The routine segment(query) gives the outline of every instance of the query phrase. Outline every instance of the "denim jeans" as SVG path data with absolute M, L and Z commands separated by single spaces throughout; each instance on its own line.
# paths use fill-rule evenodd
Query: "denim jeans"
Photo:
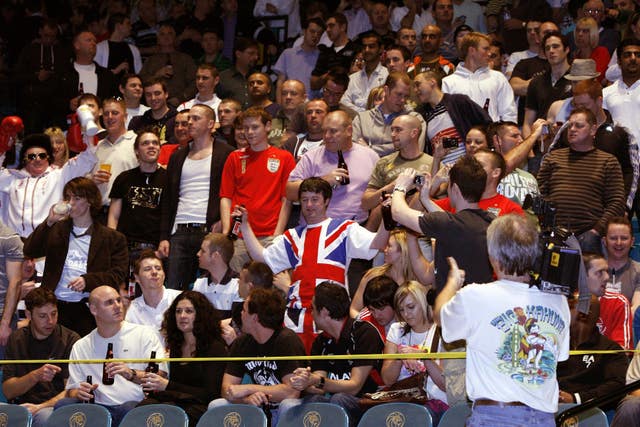
M 170 237 L 170 245 L 168 261 L 168 271 L 167 288 L 181 290 L 186 290 L 190 284 L 194 282 L 197 276 L 199 264 L 197 254 L 206 233 L 198 231 L 177 231 Z
M 466 423 L 466 427 L 527 427 L 531 426 L 546 427 L 555 427 L 555 414 L 543 412 L 526 406 L 508 406 L 504 407 L 496 406 L 478 406 L 474 405 L 472 412 Z

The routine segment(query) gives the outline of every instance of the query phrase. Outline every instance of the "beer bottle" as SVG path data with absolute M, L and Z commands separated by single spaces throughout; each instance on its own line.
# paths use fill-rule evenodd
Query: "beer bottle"
M 346 177 L 342 177 L 340 183 L 342 185 L 347 185 L 351 182 L 348 175 L 348 168 L 343 156 L 342 151 L 343 150 L 338 150 L 338 163 L 337 167 L 340 168 L 344 169 L 347 171 L 347 175 Z
M 113 385 L 114 383 L 114 378 L 110 376 L 107 372 L 107 363 L 106 361 L 103 365 L 103 369 L 102 382 L 105 385 Z M 114 355 L 113 354 L 113 343 L 108 343 L 108 346 L 106 354 L 105 359 L 113 359 Z
M 95 403 L 95 397 L 93 393 L 93 391 L 91 395 L 92 397 L 85 403 L 89 403 L 91 404 Z M 92 376 L 90 375 L 89 374 L 86 378 L 86 382 L 90 384 L 92 384 Z

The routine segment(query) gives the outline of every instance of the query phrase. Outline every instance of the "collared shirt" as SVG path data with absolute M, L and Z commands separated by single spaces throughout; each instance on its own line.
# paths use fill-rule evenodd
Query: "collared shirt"
M 216 93 L 221 99 L 232 98 L 236 100 L 242 104 L 243 109 L 249 108 L 249 99 L 247 82 L 247 78 L 250 74 L 250 72 L 245 76 L 234 66 L 220 73 L 220 83 L 217 87 Z
M 364 69 L 349 76 L 350 80 L 348 87 L 341 99 L 341 103 L 357 112 L 361 112 L 366 110 L 368 95 L 373 88 L 384 85 L 389 73 L 386 67 L 379 63 L 369 77 Z
M 108 137 L 100 141 L 97 146 L 96 153 L 98 160 L 92 172 L 92 174 L 99 170 L 102 164 L 109 164 L 111 176 L 108 182 L 97 185 L 102 195 L 102 201 L 103 205 L 108 206 L 110 202 L 109 196 L 114 180 L 120 173 L 138 166 L 138 161 L 134 153 L 133 145 L 137 136 L 135 132 L 129 130 L 119 137 L 115 142 L 111 142 Z

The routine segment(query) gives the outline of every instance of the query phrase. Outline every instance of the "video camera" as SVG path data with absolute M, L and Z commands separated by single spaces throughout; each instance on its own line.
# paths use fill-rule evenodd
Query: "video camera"
M 566 240 L 573 234 L 565 228 L 556 226 L 555 222 L 556 212 L 556 207 L 550 202 L 538 195 L 534 196 L 528 193 L 523 204 L 523 209 L 531 212 L 537 217 L 540 225 L 539 243 L 541 251 L 534 270 L 531 275 L 530 285 L 538 287 L 543 292 L 569 296 L 578 291 L 580 264 L 582 262 L 580 250 L 569 247 Z

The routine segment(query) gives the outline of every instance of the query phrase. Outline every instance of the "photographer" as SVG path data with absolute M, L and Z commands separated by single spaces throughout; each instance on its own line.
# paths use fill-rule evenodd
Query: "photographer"
M 449 172 L 450 184 L 448 189 L 451 206 L 457 212 L 451 213 L 438 211 L 431 212 L 439 209 L 429 197 L 429 192 L 431 177 L 427 174 L 420 191 L 420 198 L 428 213 L 412 209 L 406 204 L 406 194 L 414 185 L 415 171 L 411 169 L 405 171 L 397 177 L 392 197 L 392 211 L 393 219 L 410 229 L 436 239 L 435 263 L 436 275 L 435 285 L 439 292 L 444 286 L 449 268 L 446 257 L 455 257 L 467 272 L 470 283 L 476 282 L 483 283 L 492 280 L 493 273 L 488 259 L 486 241 L 486 230 L 494 215 L 479 208 L 478 203 L 485 189 L 487 175 L 481 163 L 474 158 L 465 156 L 456 162 Z
M 499 280 L 485 284 L 472 284 L 461 289 L 465 278 L 465 270 L 460 270 L 455 260 L 449 257 L 450 270 L 446 285 L 436 299 L 434 310 L 435 321 L 441 325 L 443 339 L 447 342 L 463 339 L 467 341 L 466 386 L 468 397 L 474 401 L 472 415 L 467 421 L 467 426 L 490 425 L 510 426 L 531 424 L 555 426 L 554 414 L 557 410 L 559 391 L 556 379 L 556 368 L 559 360 L 566 360 L 569 355 L 569 332 L 570 312 L 564 296 L 542 292 L 529 284 L 529 274 L 539 254 L 538 235 L 535 225 L 525 217 L 518 215 L 505 215 L 493 221 L 487 231 L 487 245 L 490 262 Z

